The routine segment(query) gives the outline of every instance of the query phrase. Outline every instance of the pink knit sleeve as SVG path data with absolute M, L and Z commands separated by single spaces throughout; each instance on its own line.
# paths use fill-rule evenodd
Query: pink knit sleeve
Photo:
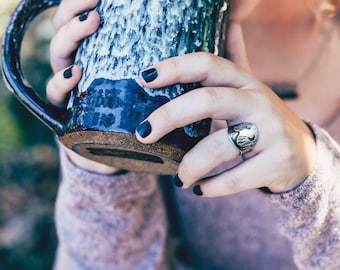
M 65 153 L 61 150 L 62 178 L 56 204 L 56 224 L 59 243 L 55 269 L 66 269 L 71 270 L 80 269 L 161 269 L 164 265 L 164 255 L 167 229 L 165 211 L 164 206 L 155 176 L 145 174 L 127 173 L 119 175 L 101 175 L 78 168 L 68 159 Z
M 315 133 L 317 142 L 317 156 L 316 165 L 310 176 L 300 185 L 290 192 L 279 194 L 268 194 L 269 199 L 278 207 L 284 210 L 284 215 L 280 223 L 280 229 L 293 243 L 295 261 L 300 269 L 340 269 L 340 162 L 340 147 L 328 134 L 328 133 L 320 128 L 314 126 L 313 129 Z

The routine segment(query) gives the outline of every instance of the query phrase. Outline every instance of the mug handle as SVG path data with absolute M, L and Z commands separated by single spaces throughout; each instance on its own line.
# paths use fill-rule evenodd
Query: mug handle
M 28 26 L 36 16 L 47 9 L 60 4 L 61 0 L 22 0 L 18 5 L 12 15 L 5 32 L 2 49 L 2 69 L 5 80 L 9 89 L 11 89 L 17 98 L 34 114 L 44 123 L 58 135 L 62 134 L 64 129 L 63 120 L 66 114 L 66 110 L 61 110 L 42 100 L 25 78 L 21 69 L 20 56 L 20 52 L 21 46 L 25 32 Z

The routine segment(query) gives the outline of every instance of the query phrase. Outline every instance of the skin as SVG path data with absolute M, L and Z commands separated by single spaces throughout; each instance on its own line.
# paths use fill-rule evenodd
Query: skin
M 228 34 L 228 49 L 232 58 L 228 60 L 206 53 L 195 53 L 168 59 L 154 65 L 158 72 L 158 77 L 148 84 L 140 77 L 141 83 L 150 88 L 157 88 L 176 83 L 200 82 L 202 87 L 179 97 L 156 110 L 147 119 L 153 128 L 151 134 L 144 139 L 136 132 L 137 139 L 146 144 L 155 142 L 174 129 L 204 118 L 213 118 L 214 128 L 210 134 L 185 155 L 178 169 L 178 175 L 183 183 L 183 189 L 199 185 L 204 196 L 209 197 L 225 196 L 247 190 L 266 187 L 273 192 L 285 192 L 297 186 L 309 175 L 313 168 L 315 157 L 315 140 L 310 130 L 297 114 L 258 79 L 258 77 L 252 70 L 246 54 L 246 48 L 240 23 L 249 18 L 253 11 L 267 1 L 235 0 L 231 25 Z M 47 97 L 56 105 L 61 104 L 69 90 L 75 86 L 81 77 L 81 70 L 76 65 L 72 67 L 72 77 L 68 79 L 63 78 L 63 71 L 73 63 L 73 53 L 81 39 L 95 32 L 99 24 L 99 15 L 94 11 L 90 12 L 87 20 L 80 22 L 77 15 L 83 11 L 91 9 L 97 4 L 97 0 L 89 0 L 76 4 L 71 0 L 63 0 L 54 18 L 56 33 L 51 43 L 51 63 L 55 74 L 47 87 Z M 252 152 L 245 155 L 245 160 L 236 167 L 211 177 L 206 181 L 205 176 L 213 170 L 238 157 L 240 151 L 228 140 L 226 125 L 249 121 L 258 127 L 260 134 L 259 140 Z M 117 169 L 87 160 L 68 150 L 71 160 L 79 166 L 101 173 L 115 173 Z
M 241 22 L 242 21 L 249 16 L 254 9 L 258 5 L 261 0 L 232 0 L 230 1 L 232 9 L 232 13 L 230 16 L 230 20 L 235 21 Z

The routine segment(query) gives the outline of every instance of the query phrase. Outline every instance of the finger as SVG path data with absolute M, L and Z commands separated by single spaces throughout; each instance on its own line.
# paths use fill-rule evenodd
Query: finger
M 223 164 L 233 160 L 238 157 L 240 152 L 231 141 L 228 137 L 228 133 L 227 129 L 222 129 L 218 131 L 201 140 L 198 144 L 187 153 L 186 153 L 181 162 L 178 169 L 178 175 L 181 180 L 183 184 L 182 188 L 188 188 L 197 181 L 205 176 L 216 168 Z
M 234 63 L 250 73 L 250 69 L 251 70 L 247 56 L 245 46 L 242 29 L 240 24 L 233 22 L 235 23 L 231 23 L 229 27 L 227 43 L 228 43 L 228 53 L 230 60 L 234 62 Z
M 211 87 L 197 89 L 180 96 L 173 100 L 165 104 L 149 115 L 147 121 L 138 126 L 136 135 L 139 140 L 144 143 L 152 143 L 157 141 L 172 130 L 176 129 L 206 118 L 219 119 L 228 120 L 232 122 L 248 122 L 255 123 L 259 120 L 254 118 L 259 114 L 254 112 L 258 111 L 259 106 L 267 106 L 265 98 L 262 98 L 263 93 L 258 91 L 250 90 L 242 90 L 231 88 Z M 148 125 L 148 132 L 144 133 L 145 125 Z
M 80 67 L 76 66 L 71 66 L 67 68 L 56 73 L 52 79 L 48 83 L 46 88 L 46 92 L 48 100 L 53 104 L 57 106 L 61 106 L 64 102 L 69 92 L 76 86 L 80 79 L 82 73 Z
M 248 73 L 228 60 L 209 53 L 201 52 L 196 53 L 192 53 L 167 59 L 154 65 L 154 67 L 146 70 L 141 74 L 141 82 L 146 86 L 150 88 L 159 88 L 177 83 L 186 83 L 199 82 L 204 86 L 223 86 L 221 85 L 240 88 L 246 88 L 250 85 L 254 85 L 255 81 Z M 143 75 L 149 75 L 150 71 L 154 71 L 154 69 L 158 72 L 152 72 L 153 77 L 148 76 L 143 78 Z
M 56 30 L 58 30 L 69 21 L 73 18 L 84 12 L 88 10 L 91 10 L 96 7 L 99 1 L 100 0 L 82 0 L 81 2 L 73 0 L 62 0 L 53 18 L 53 23 Z
M 249 190 L 265 187 L 271 182 L 278 179 L 277 166 L 268 166 L 268 161 L 272 161 L 272 154 L 263 152 L 243 162 L 237 166 L 219 175 L 198 183 L 194 188 L 194 194 L 207 197 L 217 197 L 230 195 Z
M 73 57 L 74 53 L 78 47 L 81 40 L 90 35 L 94 33 L 97 29 L 100 23 L 100 19 L 99 14 L 95 11 L 91 11 L 91 12 L 83 14 L 73 19 L 62 27 L 60 29 L 56 34 L 52 40 L 50 45 L 51 65 L 54 72 L 56 72 L 70 65 L 73 61 Z

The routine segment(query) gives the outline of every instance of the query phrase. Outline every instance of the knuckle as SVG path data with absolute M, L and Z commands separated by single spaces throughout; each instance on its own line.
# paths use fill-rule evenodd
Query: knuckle
M 236 177 L 231 177 L 228 182 L 228 186 L 225 188 L 231 191 L 237 191 L 241 190 L 241 184 L 240 186 L 241 180 Z
M 215 102 L 219 97 L 219 92 L 217 88 L 213 87 L 209 87 L 208 89 L 207 87 L 205 92 L 207 96 L 207 99 L 211 101 L 211 102 Z
M 202 103 L 202 112 L 204 111 L 208 114 L 212 113 L 214 109 L 217 102 L 221 99 L 220 94 L 220 90 L 216 87 L 206 87 L 208 88 L 204 88 L 200 91 L 202 91 L 201 95 L 201 99 L 204 100 L 204 103 Z
M 172 57 L 174 58 L 170 58 L 165 62 L 167 62 L 168 68 L 171 71 L 175 71 L 179 70 L 180 64 L 180 62 L 179 57 Z
M 52 93 L 61 91 L 62 86 L 63 84 L 59 81 L 61 80 L 58 80 L 57 76 L 55 76 L 48 82 L 47 87 L 47 91 L 51 92 Z
M 56 50 L 56 36 L 54 36 L 51 40 L 49 45 L 49 49 L 50 55 L 54 55 L 54 54 Z
M 46 89 L 46 95 L 48 100 L 55 102 L 58 98 L 56 94 L 58 92 L 58 88 L 56 84 L 55 79 L 51 79 L 47 84 Z
M 179 171 L 180 176 L 183 181 L 184 182 L 188 184 L 192 181 L 191 180 L 195 178 L 195 170 L 196 169 L 192 168 L 189 155 L 185 155 L 182 160 L 180 164 Z
M 212 139 L 207 140 L 206 146 L 206 150 L 207 154 L 219 159 L 222 158 L 224 151 L 224 146 L 223 148 L 224 143 L 223 139 L 219 137 L 215 136 L 215 138 L 210 138 Z
M 56 34 L 54 40 L 55 38 L 55 44 L 63 44 L 64 47 L 69 47 L 64 45 L 72 44 L 72 45 L 80 39 L 79 36 L 83 31 L 82 29 L 78 27 L 74 21 L 69 21 L 69 22 L 63 25 Z
M 209 72 L 213 69 L 214 65 L 216 65 L 216 56 L 208 52 L 198 52 L 197 54 L 199 58 L 199 60 L 201 64 L 204 68 L 205 72 L 203 72 L 203 78 L 205 78 L 207 77 Z
M 65 57 L 67 50 L 63 50 L 60 48 L 67 48 L 66 44 L 64 40 L 70 40 L 67 38 L 63 38 L 64 34 L 62 32 L 58 31 L 51 40 L 50 43 L 49 47 L 50 57 L 52 59 L 65 58 Z
M 249 96 L 254 104 L 260 104 L 266 106 L 268 106 L 270 104 L 267 96 L 263 91 L 259 91 L 254 89 L 251 89 L 247 91 L 242 91 L 247 93 L 244 94 L 249 95 Z
M 55 13 L 52 17 L 52 24 L 55 30 L 58 30 L 61 24 L 57 15 L 57 13 Z
M 78 27 L 78 31 L 73 31 L 75 30 L 74 23 L 71 21 L 62 26 L 59 32 L 61 34 L 59 35 L 68 39 L 65 40 L 71 40 L 73 43 L 73 41 L 79 33 L 79 29 Z M 64 38 L 63 41 L 65 42 Z
M 215 63 L 215 59 L 214 55 L 208 52 L 198 52 L 197 54 L 200 59 L 200 62 L 209 68 L 210 67 Z
M 46 87 L 46 92 L 47 96 L 50 96 L 52 89 L 54 88 L 53 85 L 54 81 L 53 83 L 53 79 L 52 79 L 48 81 Z
M 171 113 L 171 109 L 170 109 L 168 104 L 166 104 L 164 105 L 158 109 L 157 116 L 158 119 L 163 119 L 161 120 L 167 123 L 169 127 L 177 127 L 176 124 L 177 123 L 174 123 L 175 120 L 173 116 L 173 113 Z
M 246 89 L 248 90 L 243 90 L 236 93 L 234 94 L 237 94 L 239 99 L 247 100 L 247 109 L 248 113 L 254 116 L 254 112 L 256 112 L 256 115 L 262 115 L 263 117 L 263 114 L 259 114 L 258 111 L 259 106 L 261 107 L 263 112 L 269 112 L 271 113 L 266 116 L 273 116 L 275 112 L 276 111 L 277 111 L 276 103 L 271 100 L 271 99 L 266 92 L 260 90 L 254 89 Z

